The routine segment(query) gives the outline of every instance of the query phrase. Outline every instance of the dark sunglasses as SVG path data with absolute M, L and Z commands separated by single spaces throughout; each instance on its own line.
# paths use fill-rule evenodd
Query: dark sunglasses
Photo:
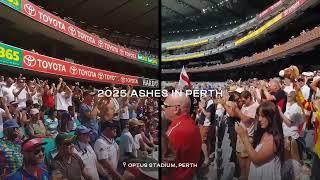
M 33 151 L 34 155 L 38 155 L 40 152 L 44 152 L 44 148 L 43 147 L 39 149 Z

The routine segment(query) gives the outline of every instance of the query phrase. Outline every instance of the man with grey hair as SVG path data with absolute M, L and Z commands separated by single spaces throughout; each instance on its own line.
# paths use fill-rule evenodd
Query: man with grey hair
M 195 122 L 190 115 L 190 110 L 191 102 L 189 97 L 184 93 L 179 93 L 175 92 L 168 96 L 163 104 L 164 115 L 171 123 L 166 133 L 168 137 L 169 142 L 172 146 L 173 150 L 176 154 L 175 162 L 178 166 L 179 163 L 192 163 L 197 164 L 200 159 L 201 147 L 202 143 L 201 138 L 200 131 Z M 196 170 L 196 167 L 179 167 L 174 169 L 169 169 L 168 174 L 163 179 L 178 179 L 191 180 Z
M 266 99 L 274 102 L 277 106 L 281 108 L 282 112 L 285 112 L 286 108 L 287 98 L 286 94 L 281 88 L 280 82 L 278 80 L 274 79 L 273 79 L 269 81 L 269 86 L 268 91 L 266 87 L 263 87 L 263 92 L 266 97 Z

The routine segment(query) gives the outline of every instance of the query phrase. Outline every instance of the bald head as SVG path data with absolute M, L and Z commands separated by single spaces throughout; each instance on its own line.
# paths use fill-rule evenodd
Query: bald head
M 165 101 L 165 105 L 167 106 L 164 110 L 166 118 L 172 121 L 173 120 L 177 118 L 179 116 L 187 114 L 189 115 L 190 113 L 191 102 L 189 97 L 184 93 L 182 93 L 174 92 L 167 97 Z

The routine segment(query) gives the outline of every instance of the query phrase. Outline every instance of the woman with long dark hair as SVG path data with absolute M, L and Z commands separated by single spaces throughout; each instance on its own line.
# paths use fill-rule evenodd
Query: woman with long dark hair
M 236 131 L 240 137 L 248 153 L 248 155 L 251 161 L 249 175 L 248 179 L 261 180 L 281 180 L 281 165 L 284 160 L 284 140 L 282 126 L 282 119 L 280 115 L 277 107 L 274 103 L 270 101 L 266 101 L 261 103 L 257 110 L 257 117 L 258 121 L 257 128 L 254 134 L 253 139 L 253 145 L 250 143 L 248 134 L 245 128 L 244 128 L 238 124 L 234 127 Z

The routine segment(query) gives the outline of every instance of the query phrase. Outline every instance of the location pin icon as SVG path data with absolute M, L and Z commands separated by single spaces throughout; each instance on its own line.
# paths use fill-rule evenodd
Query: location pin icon
M 123 162 L 123 166 L 126 167 L 126 162 Z

